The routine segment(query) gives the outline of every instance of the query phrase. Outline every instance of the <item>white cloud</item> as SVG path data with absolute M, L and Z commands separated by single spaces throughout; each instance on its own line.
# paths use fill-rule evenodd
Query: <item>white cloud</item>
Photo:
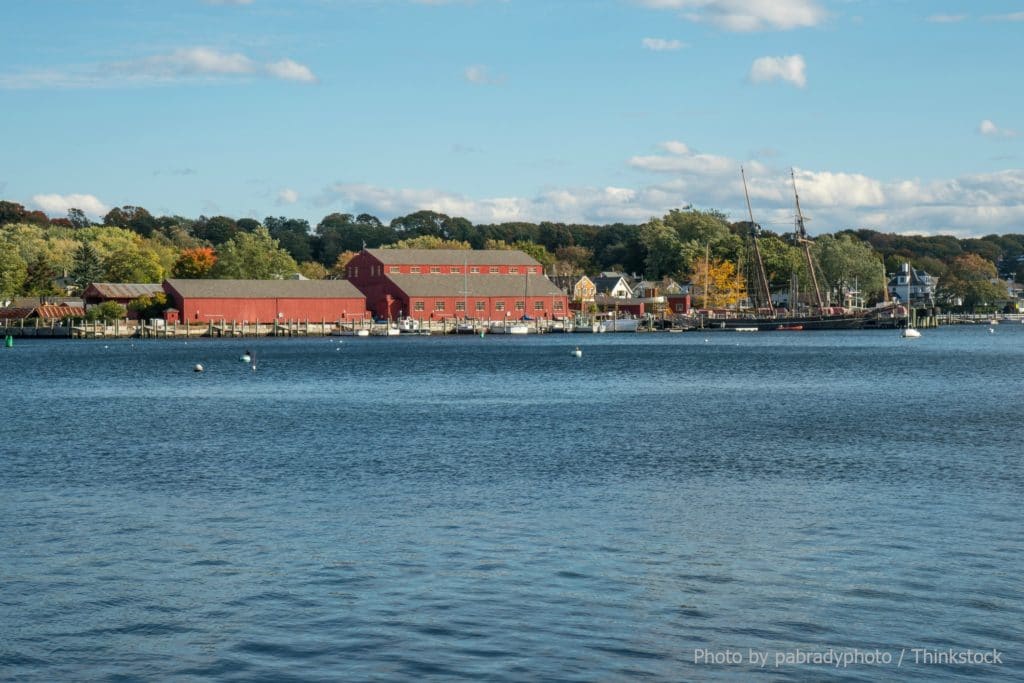
M 284 59 L 277 62 L 268 63 L 265 67 L 268 74 L 278 79 L 297 81 L 307 83 L 314 83 L 318 81 L 316 77 L 308 67 L 289 59 Z
M 70 208 L 77 208 L 93 217 L 101 217 L 109 212 L 109 208 L 95 196 L 90 194 L 69 194 L 65 195 L 55 194 L 37 194 L 32 196 L 31 203 L 38 209 L 53 217 L 63 217 Z
M 981 135 L 991 137 L 1015 137 L 1018 135 L 1017 131 L 1010 129 L 1005 129 L 998 127 L 993 121 L 986 119 L 979 124 L 978 131 Z
M 289 188 L 284 188 L 277 193 L 277 205 L 286 205 L 295 204 L 299 198 L 299 192 Z
M 802 88 L 806 85 L 806 64 L 801 54 L 782 57 L 761 57 L 754 60 L 749 73 L 750 80 L 755 83 L 762 83 L 776 80 L 780 80 L 791 83 L 797 87 Z
M 745 32 L 775 29 L 784 30 L 816 26 L 825 21 L 827 14 L 818 0 L 638 0 L 641 4 L 656 9 L 675 10 L 686 20 L 697 22 L 707 22 L 729 31 Z
M 476 223 L 543 220 L 599 224 L 619 221 L 637 223 L 686 205 L 722 210 L 736 221 L 747 216 L 739 167 L 745 166 L 755 220 L 775 232 L 792 231 L 795 208 L 790 169 L 774 167 L 757 160 L 741 160 L 722 155 L 695 152 L 681 140 L 661 143 L 662 155 L 635 156 L 627 161 L 634 170 L 651 173 L 654 181 L 627 186 L 541 188 L 532 196 L 511 196 L 476 198 L 437 189 L 390 188 L 363 184 L 338 183 L 326 188 L 316 202 L 322 206 L 341 202 L 349 212 L 374 214 L 385 220 L 423 209 L 465 217 Z M 852 228 L 868 228 L 881 231 L 970 236 L 1018 231 L 1024 222 L 1024 169 L 925 181 L 915 178 L 880 179 L 852 171 L 799 169 L 794 172 L 801 202 L 812 235 Z
M 483 65 L 472 65 L 465 68 L 463 73 L 465 80 L 471 83 L 479 85 L 497 85 L 503 83 L 505 79 L 503 76 L 491 76 L 489 68 Z
M 641 44 L 645 48 L 654 51 L 672 51 L 681 49 L 686 46 L 683 42 L 673 39 L 651 38 L 642 38 Z
M 959 23 L 965 21 L 968 17 L 968 15 L 961 14 L 957 15 L 952 15 L 938 14 L 927 17 L 926 21 L 933 23 Z
M 0 74 L 0 89 L 115 87 L 127 85 L 147 85 L 195 80 L 217 80 L 231 78 L 269 78 L 314 84 L 317 80 L 309 67 L 289 59 L 263 63 L 239 52 L 228 52 L 202 46 L 178 48 L 168 53 L 104 64 L 78 65 L 58 69 L 40 70 L 16 73 Z
M 996 15 L 989 15 L 982 18 L 987 21 L 1004 22 L 1019 22 L 1024 21 L 1024 12 L 1016 12 L 1014 13 Z

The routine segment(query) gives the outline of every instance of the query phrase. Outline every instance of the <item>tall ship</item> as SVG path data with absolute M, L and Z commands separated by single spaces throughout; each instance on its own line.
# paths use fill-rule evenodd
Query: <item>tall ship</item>
M 824 330 L 859 329 L 876 326 L 878 313 L 875 309 L 854 309 L 831 305 L 823 295 L 820 276 L 811 251 L 812 240 L 806 230 L 795 179 L 795 172 L 791 171 L 796 210 L 794 240 L 801 250 L 808 277 L 807 304 L 801 308 L 798 304 L 798 281 L 795 274 L 788 308 L 778 310 L 773 303 L 770 286 L 759 243 L 762 227 L 754 220 L 744 172 L 741 166 L 741 174 L 750 222 L 748 241 L 748 267 L 747 280 L 752 283 L 749 293 L 754 311 L 724 317 L 704 316 L 697 322 L 705 328 L 718 329 L 736 329 L 748 331 L 789 330 Z

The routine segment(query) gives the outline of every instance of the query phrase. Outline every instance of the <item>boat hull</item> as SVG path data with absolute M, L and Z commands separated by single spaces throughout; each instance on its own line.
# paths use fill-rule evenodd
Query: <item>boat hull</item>
M 713 319 L 705 321 L 705 329 L 727 329 L 734 330 L 740 328 L 750 329 L 755 328 L 759 331 L 794 330 L 808 331 L 823 330 L 843 330 L 864 329 L 867 319 L 864 315 L 853 315 L 831 316 L 807 316 L 780 318 L 745 318 Z

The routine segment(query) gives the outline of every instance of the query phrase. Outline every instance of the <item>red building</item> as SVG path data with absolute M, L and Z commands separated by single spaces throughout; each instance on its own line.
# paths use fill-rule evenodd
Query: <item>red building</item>
M 183 322 L 265 321 L 282 320 L 331 321 L 361 319 L 367 315 L 365 297 L 351 283 L 341 280 L 229 280 L 207 279 L 169 279 L 162 284 L 169 301 L 178 312 Z
M 347 279 L 365 294 L 368 307 L 376 317 L 396 319 L 407 316 L 420 320 L 462 318 L 485 320 L 560 318 L 568 314 L 567 296 L 546 277 L 539 262 L 523 252 L 505 250 L 364 249 L 350 261 L 347 267 Z
M 151 296 L 158 293 L 165 293 L 162 284 L 152 283 L 90 283 L 83 292 L 82 297 L 86 309 L 108 301 L 113 301 L 125 307 L 132 301 L 143 296 Z M 129 310 L 127 316 L 132 319 L 139 318 L 136 312 Z

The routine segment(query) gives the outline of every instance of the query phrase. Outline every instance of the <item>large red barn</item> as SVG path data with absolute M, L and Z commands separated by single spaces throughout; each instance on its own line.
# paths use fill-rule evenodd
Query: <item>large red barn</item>
M 462 318 L 493 320 L 529 318 L 561 318 L 568 314 L 567 296 L 545 276 L 539 262 L 523 252 L 508 250 L 365 249 L 351 259 L 347 267 L 347 279 L 365 294 L 369 309 L 378 317 L 397 318 L 408 316 L 419 320 Z
M 342 280 L 232 280 L 210 279 L 169 279 L 164 282 L 164 289 L 184 322 L 227 322 L 288 320 L 331 321 L 362 319 L 366 314 L 366 300 L 362 293 L 349 282 Z

